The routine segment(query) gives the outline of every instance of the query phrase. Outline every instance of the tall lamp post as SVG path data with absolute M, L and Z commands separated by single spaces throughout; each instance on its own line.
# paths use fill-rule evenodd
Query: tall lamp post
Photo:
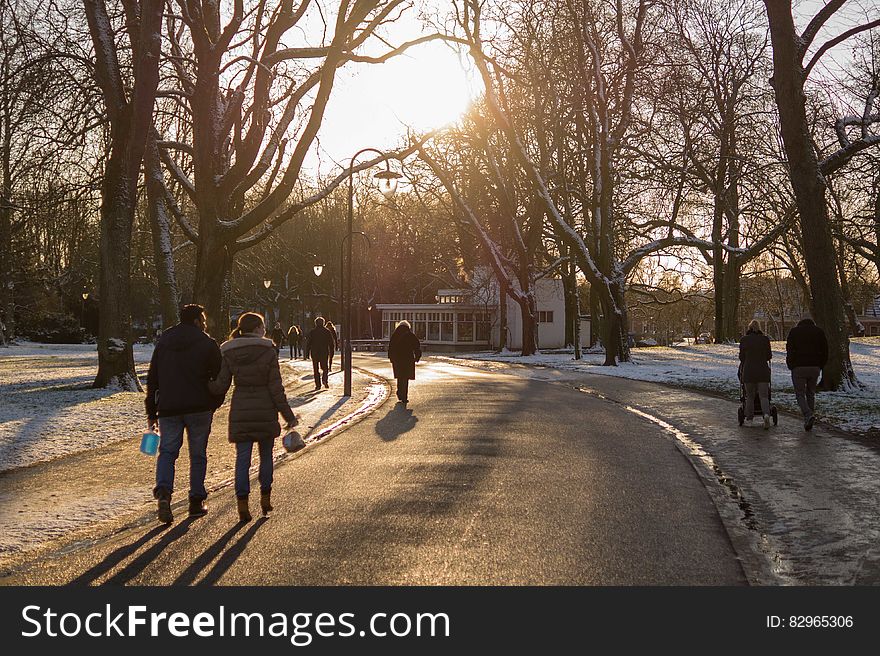
M 352 393 L 351 339 L 351 289 L 352 267 L 352 243 L 350 238 L 353 234 L 365 234 L 363 232 L 357 233 L 353 232 L 353 171 L 355 160 L 363 153 L 372 152 L 387 159 L 386 153 L 374 148 L 364 148 L 354 154 L 350 161 L 349 174 L 349 188 L 347 230 L 342 243 L 347 257 L 344 268 L 344 285 L 341 285 L 344 317 L 343 332 L 343 345 L 342 354 L 344 374 L 344 396 L 350 397 Z M 390 199 L 397 191 L 397 180 L 402 176 L 398 173 L 391 171 L 389 161 L 385 159 L 385 170 L 374 175 L 374 179 L 378 180 L 380 190 L 386 198 Z M 342 267 L 339 274 L 343 275 Z
M 85 328 L 84 323 L 84 309 L 85 303 L 89 296 L 89 292 L 83 292 L 81 296 L 82 297 L 81 312 L 81 317 L 80 326 L 83 330 Z

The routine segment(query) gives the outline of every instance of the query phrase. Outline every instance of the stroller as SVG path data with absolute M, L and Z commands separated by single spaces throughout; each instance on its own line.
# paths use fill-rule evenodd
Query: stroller
M 740 364 L 738 370 L 738 377 L 740 384 L 740 405 L 738 409 L 738 422 L 740 426 L 744 426 L 745 418 L 746 396 L 745 386 L 742 380 L 742 364 Z M 770 416 L 774 426 L 778 425 L 778 414 L 776 406 L 772 402 L 772 389 L 768 389 L 768 399 L 770 402 Z M 753 408 L 760 408 L 760 399 L 756 390 L 753 402 Z

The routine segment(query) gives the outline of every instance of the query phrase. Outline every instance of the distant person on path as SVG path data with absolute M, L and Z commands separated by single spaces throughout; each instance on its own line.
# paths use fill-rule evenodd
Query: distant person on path
M 236 445 L 235 488 L 239 517 L 242 522 L 251 521 L 248 499 L 250 491 L 250 469 L 254 442 L 258 445 L 259 459 L 260 505 L 264 516 L 272 510 L 271 491 L 273 480 L 273 443 L 281 433 L 278 412 L 285 418 L 287 430 L 299 423 L 287 401 L 277 358 L 274 354 L 274 343 L 265 337 L 265 326 L 262 315 L 246 312 L 239 317 L 238 324 L 228 340 L 221 345 L 222 365 L 218 376 L 210 384 L 211 391 L 218 395 L 226 393 L 234 380 L 235 384 L 231 400 L 229 418 L 229 441 Z
M 302 333 L 300 327 L 297 325 L 291 325 L 287 333 L 287 339 L 290 352 L 290 359 L 300 358 Z
M 276 323 L 272 332 L 271 338 L 276 350 L 276 357 L 280 356 L 280 349 L 283 345 L 285 337 L 280 321 Z
M 158 502 L 158 520 L 167 524 L 173 521 L 171 503 L 175 473 L 175 463 L 182 445 L 184 429 L 186 429 L 190 462 L 189 515 L 196 517 L 208 513 L 205 501 L 207 494 L 204 484 L 207 466 L 206 450 L 214 412 L 224 399 L 212 393 L 208 386 L 210 380 L 217 375 L 221 367 L 221 354 L 216 341 L 205 333 L 207 322 L 203 307 L 199 305 L 185 305 L 180 312 L 180 323 L 163 332 L 154 350 L 149 367 L 145 402 L 149 429 L 154 431 L 158 422 L 160 438 L 154 495 Z
M 410 324 L 406 320 L 399 322 L 391 337 L 389 343 L 388 354 L 392 364 L 394 377 L 397 381 L 397 398 L 404 404 L 408 403 L 408 391 L 409 381 L 415 379 L 415 363 L 419 361 L 421 356 L 420 342 L 416 335 L 412 332 Z
M 827 361 L 828 355 L 828 345 L 825 332 L 807 315 L 789 333 L 786 345 L 786 363 L 791 372 L 792 380 L 798 404 L 804 416 L 804 429 L 808 431 L 812 429 L 814 422 L 816 388 L 821 372 Z
M 315 384 L 316 391 L 321 389 L 322 382 L 325 388 L 329 388 L 329 374 L 328 365 L 330 354 L 335 345 L 333 335 L 325 326 L 324 317 L 315 317 L 315 328 L 310 331 L 306 340 L 304 357 L 312 359 Z M 319 367 L 322 372 L 319 374 Z
M 748 326 L 746 334 L 739 341 L 739 359 L 741 363 L 741 380 L 745 389 L 745 419 L 751 422 L 754 416 L 754 401 L 756 392 L 759 396 L 765 431 L 769 429 L 771 420 L 769 395 L 771 375 L 769 361 L 773 358 L 769 338 L 763 334 L 757 321 L 753 319 Z
M 328 372 L 332 370 L 332 364 L 335 350 L 338 348 L 338 334 L 335 326 L 332 321 L 326 319 L 326 327 L 330 332 L 333 339 L 333 343 L 329 351 L 328 360 Z

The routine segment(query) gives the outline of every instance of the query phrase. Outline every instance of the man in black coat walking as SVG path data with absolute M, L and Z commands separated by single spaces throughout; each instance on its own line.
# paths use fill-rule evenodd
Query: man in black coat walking
M 305 358 L 311 357 L 313 364 L 313 368 L 316 390 L 320 390 L 323 382 L 324 388 L 329 388 L 328 362 L 331 351 L 335 345 L 332 334 L 325 326 L 324 317 L 315 317 L 315 328 L 310 331 L 306 339 L 304 354 Z
M 815 324 L 811 317 L 806 316 L 789 333 L 786 345 L 786 363 L 791 372 L 792 380 L 798 404 L 804 416 L 804 429 L 808 431 L 812 429 L 814 421 L 816 387 L 820 374 L 828 359 L 828 348 L 827 339 L 823 330 Z
M 203 306 L 189 304 L 181 309 L 180 323 L 165 331 L 155 347 L 149 368 L 145 403 L 149 428 L 154 431 L 158 422 L 160 441 L 154 496 L 158 501 L 158 519 L 165 524 L 174 520 L 170 508 L 175 474 L 175 463 L 182 445 L 184 429 L 186 429 L 190 462 L 189 515 L 200 516 L 207 513 L 205 502 L 207 494 L 204 484 L 207 466 L 206 450 L 214 412 L 224 401 L 208 391 L 208 381 L 217 376 L 221 366 L 221 353 L 216 341 L 205 333 L 206 319 Z

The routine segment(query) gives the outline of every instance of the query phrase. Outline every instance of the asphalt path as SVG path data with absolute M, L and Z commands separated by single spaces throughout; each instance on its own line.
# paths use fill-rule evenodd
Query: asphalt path
M 117 584 L 156 585 L 187 584 L 264 585 L 407 584 L 742 585 L 746 578 L 711 499 L 692 466 L 661 428 L 610 403 L 562 385 L 429 360 L 419 365 L 406 408 L 391 398 L 358 424 L 276 469 L 272 517 L 238 524 L 232 489 L 211 495 L 209 516 L 196 520 L 184 519 L 167 528 L 152 524 L 134 528 L 80 550 L 50 558 L 3 581 L 8 584 Z M 391 378 L 387 359 L 358 355 L 354 364 Z M 252 493 L 252 512 L 258 517 L 258 495 Z

